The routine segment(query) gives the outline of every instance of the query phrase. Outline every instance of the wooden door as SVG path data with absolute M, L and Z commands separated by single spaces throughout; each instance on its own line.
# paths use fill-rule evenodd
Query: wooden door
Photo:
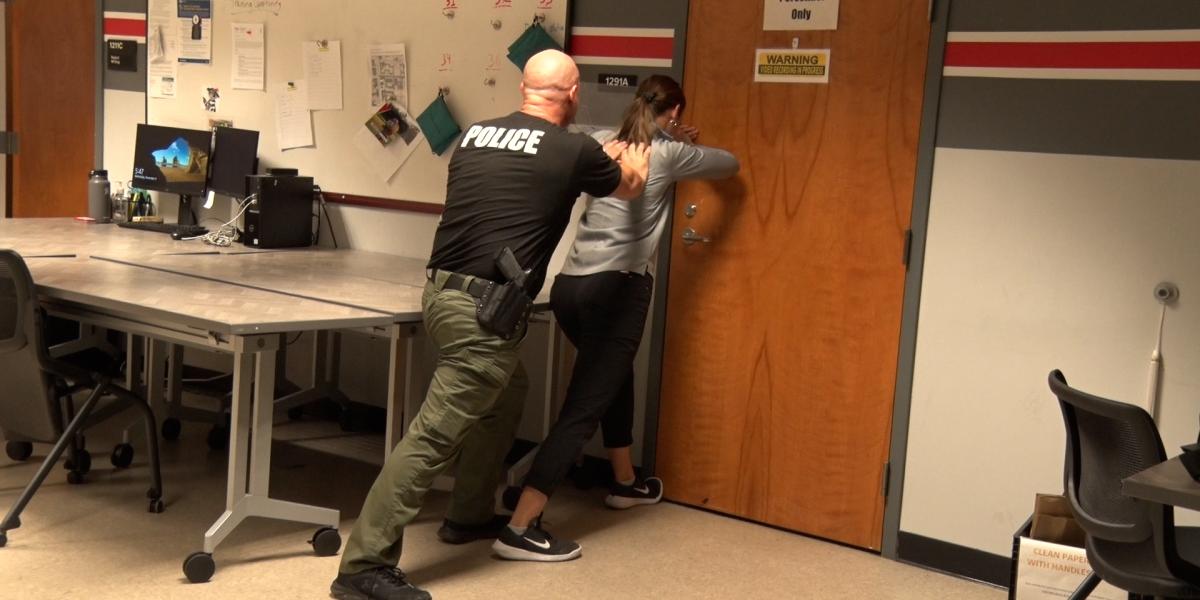
M 9 0 L 6 26 L 8 73 L 8 129 L 18 136 L 18 152 L 9 156 L 9 205 L 13 217 L 42 217 L 87 215 L 87 175 L 95 165 L 96 59 L 97 46 L 95 0 Z
M 839 30 L 832 32 L 763 32 L 761 1 L 692 0 L 689 18 L 684 82 L 689 104 L 683 120 L 701 128 L 700 142 L 730 149 L 741 159 L 742 171 L 733 182 L 681 184 L 677 193 L 669 287 L 657 467 L 671 499 L 866 548 L 880 548 L 883 516 L 883 474 L 888 454 L 905 269 L 902 262 L 909 223 L 928 36 L 927 0 L 842 0 Z M 831 48 L 830 84 L 753 83 L 755 48 L 790 48 L 795 36 L 801 48 Z M 712 243 L 683 244 L 684 227 L 712 238 Z M 696 206 L 695 217 L 684 213 L 689 204 Z

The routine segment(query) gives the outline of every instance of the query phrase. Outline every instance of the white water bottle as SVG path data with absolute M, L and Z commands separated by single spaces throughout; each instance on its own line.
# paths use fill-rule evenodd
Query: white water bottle
M 107 171 L 102 169 L 90 171 L 88 183 L 88 216 L 98 222 L 106 222 L 110 221 L 109 204 L 110 185 L 107 177 Z

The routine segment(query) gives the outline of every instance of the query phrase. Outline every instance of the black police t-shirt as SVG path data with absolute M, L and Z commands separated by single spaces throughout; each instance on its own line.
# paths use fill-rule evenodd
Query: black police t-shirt
M 510 247 L 523 268 L 532 269 L 530 293 L 536 295 L 542 287 L 549 261 L 569 221 L 573 203 L 582 192 L 600 198 L 613 194 L 621 180 L 620 168 L 591 136 L 571 132 L 546 120 L 519 112 L 471 125 L 463 136 L 450 161 L 445 207 L 434 240 L 429 267 L 504 282 L 493 259 L 504 246 Z

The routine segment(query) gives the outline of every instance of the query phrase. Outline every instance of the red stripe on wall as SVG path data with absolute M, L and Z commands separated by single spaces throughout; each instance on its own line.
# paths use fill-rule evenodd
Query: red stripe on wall
M 113 18 L 104 18 L 104 34 L 109 35 L 139 37 L 145 37 L 147 32 L 146 21 L 142 20 Z
M 578 56 L 593 56 L 639 58 L 671 59 L 673 55 L 673 38 L 607 36 L 575 35 L 570 38 L 570 54 Z
M 958 67 L 1029 68 L 1161 69 L 1200 69 L 1200 41 L 1179 42 L 949 42 L 945 54 L 945 66 Z

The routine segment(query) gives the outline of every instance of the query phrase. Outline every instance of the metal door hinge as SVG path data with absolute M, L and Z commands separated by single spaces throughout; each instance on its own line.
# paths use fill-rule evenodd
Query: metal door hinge
M 18 136 L 16 132 L 6 131 L 0 131 L 0 154 L 16 154 L 18 151 Z
M 890 474 L 891 466 L 889 461 L 884 464 L 882 477 L 883 477 L 881 489 L 882 489 L 882 494 L 885 499 L 888 497 L 890 489 Z
M 911 255 L 913 238 L 912 229 L 905 230 L 905 236 L 902 260 L 903 264 L 907 272 L 909 267 Z

